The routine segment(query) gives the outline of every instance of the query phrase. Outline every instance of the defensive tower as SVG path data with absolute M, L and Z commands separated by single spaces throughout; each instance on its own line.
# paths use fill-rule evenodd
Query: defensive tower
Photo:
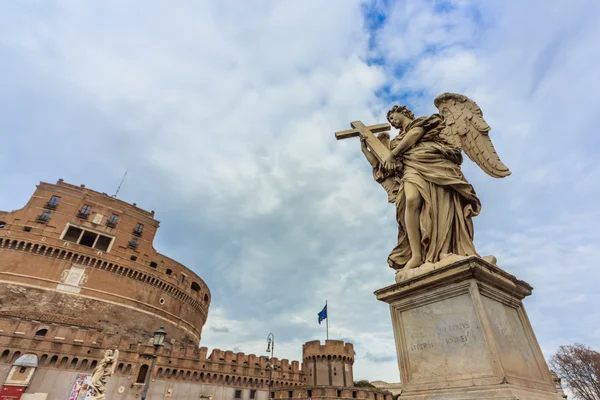
M 322 386 L 353 387 L 353 374 L 354 352 L 353 344 L 344 342 L 339 340 L 326 340 L 325 345 L 321 345 L 320 340 L 306 342 L 303 346 L 303 365 L 302 370 L 305 375 L 307 385 Z

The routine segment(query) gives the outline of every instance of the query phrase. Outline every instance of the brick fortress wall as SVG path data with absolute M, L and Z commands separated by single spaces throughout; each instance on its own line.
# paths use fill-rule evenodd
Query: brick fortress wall
M 114 378 L 125 377 L 129 383 L 127 390 L 135 392 L 141 391 L 141 385 L 136 385 L 140 369 L 144 365 L 148 366 L 153 349 L 152 345 L 144 345 L 124 335 L 104 334 L 98 330 L 49 324 L 15 318 L 0 317 L 0 364 L 11 364 L 22 354 L 35 354 L 39 358 L 39 370 L 57 370 L 90 374 L 102 357 L 104 349 L 115 348 L 119 350 L 119 359 Z M 253 389 L 265 391 L 270 389 L 295 387 L 304 383 L 304 378 L 298 361 L 280 360 L 275 358 L 271 361 L 278 366 L 276 371 L 267 370 L 267 357 L 213 349 L 209 356 L 207 347 L 198 347 L 194 345 L 184 345 L 176 342 L 166 344 L 159 351 L 153 376 L 154 380 L 167 380 L 172 382 L 206 384 L 211 385 Z
M 99 192 L 65 183 L 60 179 L 57 185 L 41 183 L 25 207 L 12 212 L 0 212 L 0 315 L 30 317 L 52 323 L 67 319 L 71 325 L 102 328 L 106 333 L 125 334 L 142 341 L 150 340 L 153 331 L 163 325 L 172 337 L 183 343 L 198 343 L 207 317 L 210 303 L 210 291 L 202 279 L 183 265 L 157 252 L 152 243 L 160 222 L 154 220 L 154 214 Z M 81 213 L 85 206 L 90 206 L 87 216 Z M 70 235 L 73 230 L 81 233 L 80 238 Z M 57 204 L 52 204 L 53 196 L 60 198 Z M 141 231 L 135 232 L 139 224 L 143 225 Z M 111 218 L 116 218 L 116 223 L 111 223 Z

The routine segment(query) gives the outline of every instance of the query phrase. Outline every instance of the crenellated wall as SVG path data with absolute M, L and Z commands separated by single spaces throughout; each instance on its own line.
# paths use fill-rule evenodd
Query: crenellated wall
M 273 391 L 271 399 L 283 399 L 290 400 L 294 399 L 303 400 L 316 400 L 337 399 L 335 400 L 350 399 L 377 400 L 393 400 L 393 395 L 391 392 L 374 389 L 353 387 L 354 388 L 324 386 L 314 386 L 310 387 L 303 387 L 284 389 L 277 389 Z
M 90 373 L 101 358 L 105 348 L 116 348 L 120 351 L 116 375 L 129 377 L 135 383 L 142 365 L 148 365 L 154 348 L 150 345 L 144 345 L 126 336 L 120 335 L 105 334 L 96 329 L 86 329 L 11 318 L 0 317 L 0 363 L 11 363 L 21 355 L 32 353 L 38 356 L 40 368 L 76 371 L 83 373 Z M 267 390 L 271 387 L 293 387 L 304 383 L 299 361 L 279 360 L 275 358 L 271 361 L 280 368 L 276 371 L 267 371 L 267 357 L 214 349 L 208 354 L 208 348 L 177 343 L 166 343 L 159 351 L 153 377 L 158 380 L 192 382 Z

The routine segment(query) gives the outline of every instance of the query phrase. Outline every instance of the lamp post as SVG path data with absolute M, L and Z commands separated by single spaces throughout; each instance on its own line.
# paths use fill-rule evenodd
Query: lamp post
M 149 386 L 152 374 L 157 357 L 158 349 L 163 346 L 164 341 L 167 334 L 162 326 L 154 334 L 153 344 L 154 346 L 154 352 L 152 358 L 151 364 L 148 372 L 147 373 L 146 379 L 143 392 L 141 398 L 142 400 L 146 399 Z
M 273 358 L 274 346 L 274 337 L 273 333 L 269 333 L 268 338 L 268 344 L 266 352 L 268 353 L 271 352 L 271 358 Z
M 274 346 L 275 342 L 273 333 L 269 333 L 267 340 L 268 344 L 266 352 L 269 353 L 270 351 L 271 355 L 271 356 L 267 363 L 266 368 L 267 371 L 272 371 L 270 372 L 269 387 L 269 399 L 271 396 L 271 391 L 273 384 L 273 372 L 278 369 L 278 366 L 274 365 L 272 362 L 274 350 Z

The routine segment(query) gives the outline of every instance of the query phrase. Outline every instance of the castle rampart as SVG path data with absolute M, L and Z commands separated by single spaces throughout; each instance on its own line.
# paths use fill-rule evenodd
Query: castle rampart
M 337 340 L 326 340 L 325 344 L 321 345 L 320 341 L 312 341 L 308 342 L 303 345 L 303 365 L 302 369 L 306 376 L 306 382 L 311 385 L 349 387 L 353 386 L 353 375 L 354 349 L 352 344 Z
M 37 354 L 40 368 L 73 370 L 90 373 L 102 356 L 102 351 L 107 348 L 116 348 L 120 351 L 116 375 L 129 376 L 136 379 L 141 367 L 149 364 L 149 357 L 153 352 L 153 347 L 131 340 L 128 336 L 104 334 L 94 329 L 85 329 L 10 318 L 0 318 L 0 363 L 11 363 L 23 354 Z M 160 349 L 153 377 L 158 380 L 162 379 L 191 382 L 199 382 L 240 387 L 251 387 L 263 390 L 280 387 L 292 387 L 304 384 L 299 362 L 295 361 L 273 359 L 272 363 L 278 366 L 276 371 L 267 370 L 267 357 L 214 349 L 208 357 L 208 348 L 176 343 L 167 343 Z

